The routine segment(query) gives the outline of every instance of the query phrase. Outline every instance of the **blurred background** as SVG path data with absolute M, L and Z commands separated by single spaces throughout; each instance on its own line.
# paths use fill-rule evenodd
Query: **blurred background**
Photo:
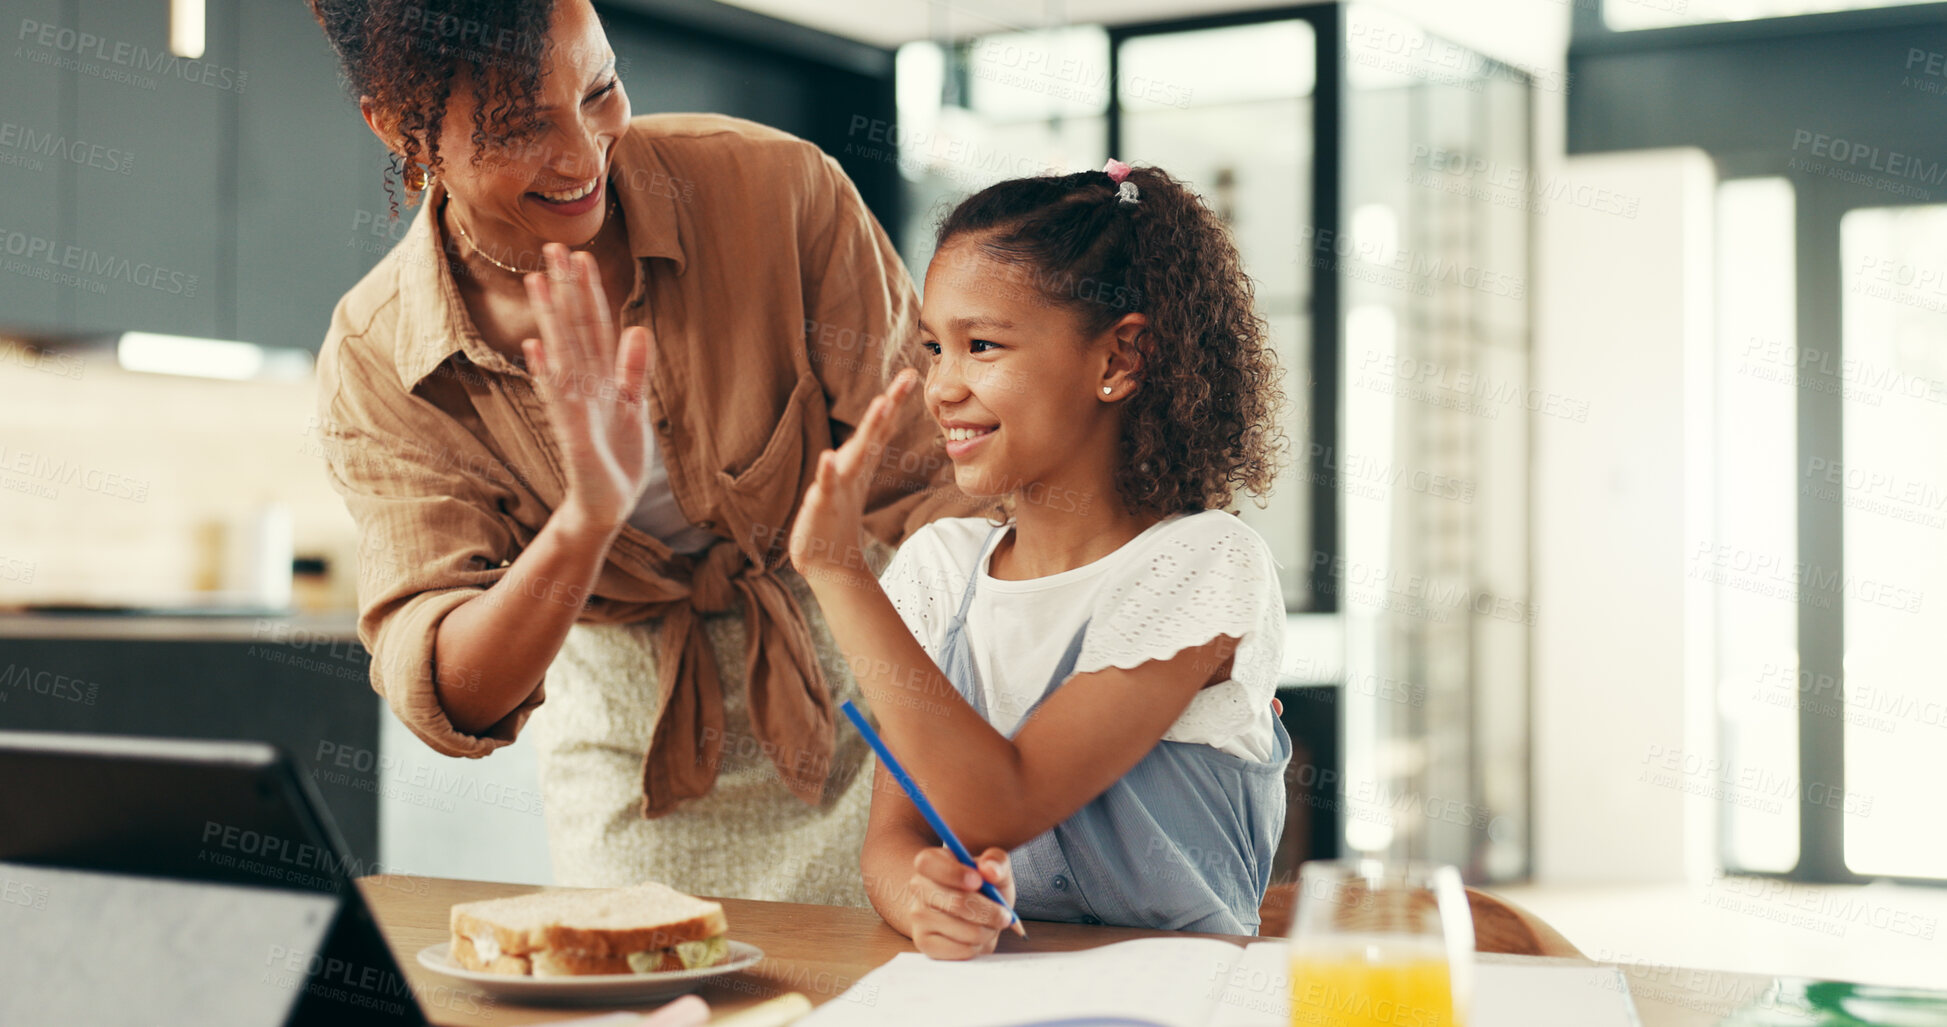
M 1933 985 L 1947 961 L 1947 676 L 1936 648 L 1947 630 L 1947 112 L 1947 4 L 1837 0 L 1431 0 L 1267 6 L 1232 0 L 745 0 L 615 0 L 599 3 L 635 112 L 711 111 L 755 119 L 810 139 L 841 162 L 918 277 L 943 209 L 999 178 L 1100 167 L 1110 155 L 1190 180 L 1232 227 L 1288 375 L 1294 460 L 1265 506 L 1243 508 L 1278 556 L 1289 609 L 1284 718 L 1298 742 L 1281 876 L 1302 860 L 1360 851 L 1449 862 L 1540 912 L 1594 958 Z M 311 365 L 335 301 L 406 232 L 382 189 L 383 151 L 359 119 L 320 31 L 298 0 L 14 0 L 0 86 L 0 727 L 275 740 L 313 777 L 366 869 L 531 882 L 550 880 L 540 793 L 527 746 L 464 762 L 431 753 L 385 713 L 352 628 L 358 536 L 322 474 Z

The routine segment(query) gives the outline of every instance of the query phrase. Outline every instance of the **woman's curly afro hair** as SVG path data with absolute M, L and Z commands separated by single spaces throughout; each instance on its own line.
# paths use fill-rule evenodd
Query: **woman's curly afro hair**
M 1284 400 L 1280 370 L 1228 228 L 1188 187 L 1156 167 L 1134 167 L 1126 179 L 1139 189 L 1137 202 L 1120 202 L 1117 182 L 1101 171 L 1015 179 L 997 183 L 968 198 L 943 219 L 937 231 L 936 254 L 962 238 L 1054 303 L 1079 313 L 1084 333 L 1095 336 L 1133 311 L 1146 315 L 1148 325 L 1136 342 L 1142 359 L 1137 390 L 1125 401 L 1121 461 L 1116 474 L 1117 491 L 1127 509 L 1164 515 L 1225 508 L 1240 488 L 1262 497 L 1268 492 L 1287 442 L 1279 426 Z
M 306 0 L 337 55 L 352 96 L 370 96 L 379 110 L 398 119 L 386 190 L 392 196 L 391 176 L 414 164 L 424 164 L 435 174 L 441 165 L 438 145 L 448 100 L 462 75 L 479 99 L 471 120 L 475 163 L 485 152 L 529 136 L 545 127 L 535 112 L 540 82 L 549 52 L 549 30 L 555 6 L 553 0 Z

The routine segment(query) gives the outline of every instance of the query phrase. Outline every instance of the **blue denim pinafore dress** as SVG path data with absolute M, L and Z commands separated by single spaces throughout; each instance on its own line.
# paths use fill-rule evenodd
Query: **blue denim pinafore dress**
M 1061 823 L 1011 852 L 1019 915 L 1027 919 L 1236 934 L 1254 934 L 1286 813 L 1283 773 L 1292 753 L 1288 731 L 1276 719 L 1273 760 L 1261 764 L 1202 744 L 1163 740 L 1122 778 Z M 944 642 L 940 662 L 943 673 L 984 719 L 989 719 L 964 626 L 977 581 L 1001 529 L 997 526 L 983 544 Z M 1043 694 L 1022 718 L 1022 722 L 1072 674 L 1088 625 L 1086 621 L 1069 643 Z

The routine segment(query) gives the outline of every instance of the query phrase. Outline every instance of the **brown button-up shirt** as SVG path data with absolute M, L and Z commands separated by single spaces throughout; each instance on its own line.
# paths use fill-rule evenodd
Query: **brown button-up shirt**
M 722 612 L 741 594 L 750 626 L 751 689 L 768 700 L 770 722 L 755 725 L 778 748 L 777 767 L 799 797 L 815 802 L 834 731 L 827 693 L 801 613 L 771 572 L 787 562 L 784 541 L 819 453 L 847 437 L 895 366 L 921 366 L 914 285 L 889 240 L 836 162 L 808 142 L 750 122 L 712 114 L 637 116 L 614 147 L 608 181 L 623 211 L 637 274 L 617 327 L 646 323 L 654 335 L 650 388 L 656 435 L 674 497 L 688 521 L 722 537 L 704 552 L 683 556 L 632 526 L 623 526 L 590 594 L 557 597 L 584 606 L 579 619 L 603 624 L 663 617 L 657 644 L 664 702 L 645 769 L 645 814 L 656 815 L 710 789 L 722 730 L 716 671 L 697 613 Z M 435 180 L 406 237 L 337 304 L 319 360 L 319 427 L 329 473 L 360 529 L 359 637 L 373 655 L 372 682 L 401 720 L 432 747 L 448 755 L 481 756 L 511 742 L 544 695 L 544 683 L 482 736 L 454 728 L 434 693 L 434 638 L 442 618 L 496 583 L 565 497 L 562 458 L 531 380 L 522 367 L 486 346 L 471 321 L 445 259 L 436 216 L 443 187 Z M 891 546 L 936 517 L 967 515 L 979 507 L 956 489 L 935 427 L 913 402 L 874 479 L 865 520 L 868 533 Z M 450 681 L 470 669 L 444 667 Z

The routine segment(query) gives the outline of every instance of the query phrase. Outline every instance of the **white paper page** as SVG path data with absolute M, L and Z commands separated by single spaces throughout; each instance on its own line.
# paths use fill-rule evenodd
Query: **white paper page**
M 1204 1027 L 1219 983 L 1228 977 L 1241 950 L 1234 944 L 1213 940 L 1160 938 L 1125 942 L 1077 952 L 991 955 L 968 961 L 935 961 L 917 953 L 902 953 L 867 975 L 844 994 L 823 1005 L 799 1023 L 800 1027 L 911 1027 L 986 1027 L 1038 1023 L 1070 1017 L 1120 1017 L 1172 1027 Z
M 1474 969 L 1474 1002 L 1469 1027 L 1616 1027 L 1641 1027 L 1625 978 L 1619 969 L 1608 966 L 1488 964 L 1477 962 Z M 1212 1019 L 1210 1027 L 1286 1027 L 1289 1021 L 1286 945 L 1282 942 L 1252 943 L 1233 967 Z
M 1558 1027 L 1562 1024 L 1574 1024 L 1578 1027 L 1641 1027 L 1624 975 L 1618 968 L 1605 966 L 1572 966 L 1475 964 L 1474 1017 L 1469 1027 Z
M 1287 944 L 1281 941 L 1250 943 L 1214 996 L 1217 1002 L 1209 1023 L 1210 1027 L 1288 1027 L 1290 1020 Z

